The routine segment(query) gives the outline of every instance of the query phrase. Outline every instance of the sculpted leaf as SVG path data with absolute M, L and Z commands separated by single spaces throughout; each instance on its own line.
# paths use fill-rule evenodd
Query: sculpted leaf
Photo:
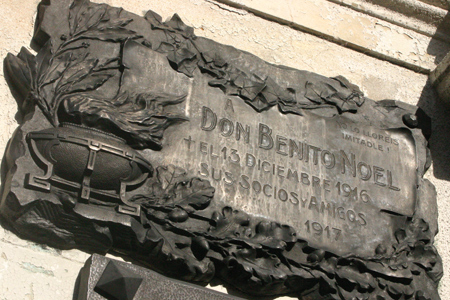
M 121 42 L 131 38 L 136 38 L 138 37 L 134 31 L 119 27 L 114 28 L 105 28 L 94 30 L 84 32 L 77 37 L 77 39 L 91 39 L 104 41 L 115 42 Z
M 44 88 L 47 85 L 52 84 L 59 79 L 60 79 L 63 73 L 67 68 L 69 64 L 71 59 L 71 55 L 68 53 L 64 53 L 59 57 L 57 57 L 53 58 L 53 62 L 51 66 L 49 66 L 49 69 L 45 71 L 42 71 L 41 75 L 39 79 L 38 85 L 40 89 Z
M 76 29 L 74 33 L 74 37 L 82 34 L 88 31 L 93 28 L 97 27 L 102 21 L 106 21 L 105 18 L 107 8 L 106 5 L 100 5 L 96 7 L 88 6 L 87 9 L 80 14 L 78 14 L 78 23 Z
M 5 74 L 8 78 L 14 82 L 14 91 L 16 95 L 20 95 L 22 101 L 24 101 L 30 91 L 31 91 L 33 76 L 35 76 L 29 66 L 28 62 L 9 53 L 5 59 L 4 66 L 4 70 Z
M 115 28 L 124 27 L 133 21 L 133 19 L 129 18 L 115 18 L 117 19 L 108 20 L 108 22 L 104 22 L 100 24 L 97 27 L 98 30 L 102 30 Z
M 173 165 L 170 165 L 166 167 L 158 167 L 156 171 L 157 175 L 157 177 L 162 186 L 162 189 L 166 191 L 172 190 L 172 189 L 175 185 L 177 182 L 177 180 L 186 175 L 186 171 L 184 169 L 177 167 Z
M 214 236 L 219 237 L 225 239 L 234 237 L 251 236 L 252 232 L 248 227 L 250 221 L 250 217 L 245 213 L 241 211 L 236 210 L 229 206 L 225 206 L 220 212 L 218 211 L 214 212 L 211 218 L 211 227 L 209 230 Z
M 34 80 L 35 81 L 33 87 L 34 90 L 37 91 L 39 87 L 38 83 L 44 82 L 43 81 L 43 79 L 49 71 L 49 67 L 50 69 L 53 62 L 53 51 L 52 47 L 53 47 L 51 40 L 49 40 L 39 52 L 36 57 L 36 62 L 37 62 L 35 71 L 36 77 Z
M 165 129 L 174 124 L 186 121 L 185 117 L 177 115 L 172 115 L 165 112 L 164 108 L 169 105 L 177 104 L 183 101 L 185 97 L 178 97 L 167 95 L 162 95 L 142 94 L 136 95 L 120 94 L 115 99 L 107 100 L 99 99 L 78 95 L 71 96 L 64 101 L 64 110 L 71 116 L 78 119 L 81 116 L 81 122 L 86 125 L 92 127 L 105 128 L 104 124 L 108 124 L 112 125 L 109 130 L 114 127 L 114 133 L 124 138 L 133 148 L 151 148 L 157 150 L 162 148 L 161 142 Z
M 88 59 L 84 56 L 72 61 L 66 68 L 61 77 L 56 87 L 56 96 L 61 96 L 61 94 L 65 94 L 70 93 L 72 86 L 86 78 L 93 70 L 98 63 L 98 59 Z M 52 105 L 55 109 L 58 103 L 52 103 Z
M 175 276 L 181 279 L 190 281 L 207 282 L 214 276 L 214 266 L 210 260 L 206 258 L 200 260 L 196 258 L 190 247 L 191 243 L 191 238 L 186 237 L 170 231 L 159 224 L 151 222 L 150 228 L 147 232 L 146 239 L 150 241 L 152 250 L 148 255 L 153 256 L 154 260 L 153 266 L 171 276 Z M 178 267 L 168 269 L 167 264 Z
M 74 93 L 85 92 L 95 90 L 104 84 L 107 80 L 113 76 L 114 76 L 114 73 L 103 72 L 101 73 L 94 73 L 87 77 L 72 85 L 69 92 L 67 93 Z
M 197 178 L 193 178 L 187 182 L 181 182 L 177 183 L 174 187 L 174 192 L 176 196 L 175 201 L 176 204 L 181 206 L 188 205 L 198 210 L 206 208 L 212 200 L 215 190 L 208 181 Z
M 90 0 L 74 0 L 71 5 L 70 7 L 69 14 L 69 22 L 70 32 L 71 36 L 73 36 L 78 28 L 79 24 L 82 20 L 81 16 L 84 11 L 85 13 L 87 6 L 88 8 Z

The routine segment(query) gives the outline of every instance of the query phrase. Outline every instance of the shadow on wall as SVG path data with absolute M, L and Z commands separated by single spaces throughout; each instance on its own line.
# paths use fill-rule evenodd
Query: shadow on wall
M 431 154 L 433 160 L 434 176 L 439 179 L 450 181 L 450 99 L 439 99 L 437 94 L 429 79 L 422 92 L 421 96 L 417 105 L 431 118 L 431 136 L 429 139 L 429 143 Z M 431 55 L 436 55 L 435 62 L 438 63 L 445 57 L 436 53 L 440 53 L 437 48 L 438 42 L 438 35 L 447 34 L 445 35 L 450 36 L 450 13 L 447 13 L 445 20 L 438 29 L 436 36 L 431 41 L 427 49 L 428 53 Z
M 417 105 L 431 118 L 431 136 L 429 139 L 429 145 L 433 162 L 434 175 L 436 178 L 450 181 L 450 107 L 450 103 L 446 103 L 438 98 L 437 94 L 432 86 L 430 81 L 428 81 L 422 92 L 421 96 Z
M 447 13 L 443 21 L 437 28 L 436 34 L 431 40 L 427 48 L 427 53 L 435 57 L 435 63 L 438 64 L 442 61 L 446 53 L 450 51 L 450 13 Z M 443 44 L 442 42 L 443 38 L 447 42 Z M 450 1 L 449 4 L 450 7 Z

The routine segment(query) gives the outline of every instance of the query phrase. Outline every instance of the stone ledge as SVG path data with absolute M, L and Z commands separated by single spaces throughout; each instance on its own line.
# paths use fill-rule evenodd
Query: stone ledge
M 446 15 L 448 11 L 448 4 L 446 8 L 444 3 L 441 3 L 446 1 L 436 1 L 400 0 L 362 0 L 365 2 L 370 3 L 387 8 L 388 9 L 418 20 L 421 20 L 427 23 L 436 27 L 443 25 L 444 20 Z M 439 3 L 440 7 L 427 3 L 425 2 L 430 2 Z
M 342 5 L 357 11 L 414 31 L 443 41 L 450 42 L 450 38 L 447 33 L 450 29 L 450 23 L 447 16 L 448 9 L 422 3 L 425 1 L 403 1 L 391 0 L 387 1 L 383 0 L 326 0 L 341 5 Z
M 282 0 L 275 2 L 268 0 L 216 0 L 222 3 L 246 10 L 258 16 L 290 26 L 298 30 L 312 34 L 346 47 L 418 72 L 427 74 L 436 67 L 435 58 L 444 56 L 450 49 L 450 44 L 440 40 L 433 40 L 432 49 L 429 48 L 432 40 L 430 36 L 384 21 L 380 19 L 327 0 Z
M 439 95 L 440 99 L 450 104 L 450 52 L 430 75 L 430 79 L 433 85 L 436 89 Z
M 449 7 L 449 1 L 447 0 L 419 0 L 422 2 L 438 7 L 449 10 L 448 9 Z

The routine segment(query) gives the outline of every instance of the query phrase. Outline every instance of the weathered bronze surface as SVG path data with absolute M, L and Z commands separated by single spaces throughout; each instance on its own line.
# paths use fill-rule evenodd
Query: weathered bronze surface
M 156 156 L 162 164 L 172 164 L 191 170 L 191 174 L 208 180 L 216 190 L 215 197 L 232 206 L 247 212 L 267 217 L 292 226 L 300 238 L 309 240 L 311 245 L 342 255 L 354 254 L 364 256 L 373 255 L 378 245 L 395 241 L 395 232 L 398 228 L 398 216 L 410 216 L 414 215 L 417 183 L 415 147 L 414 138 L 407 129 L 381 129 L 338 115 L 326 118 L 311 114 L 301 116 L 281 113 L 274 109 L 255 114 L 252 108 L 239 100 L 231 100 L 225 95 L 213 95 L 200 102 L 193 100 L 186 103 L 186 108 L 189 112 L 190 123 L 167 131 L 165 136 L 169 142 Z M 201 96 L 193 92 L 191 100 Z
M 11 139 L 2 162 L 2 183 L 0 214 L 4 222 L 22 237 L 64 249 L 76 248 L 102 253 L 114 251 L 168 275 L 189 281 L 208 282 L 216 276 L 248 294 L 263 295 L 295 294 L 302 299 L 438 299 L 436 287 L 442 275 L 442 263 L 433 245 L 437 227 L 437 213 L 434 187 L 423 176 L 430 163 L 426 140 L 422 133 L 425 120 L 416 107 L 392 100 L 375 102 L 364 97 L 360 89 L 341 76 L 328 78 L 312 73 L 270 64 L 250 54 L 195 35 L 177 16 L 165 22 L 151 10 L 142 18 L 117 8 L 82 0 L 55 2 L 41 1 L 33 43 L 39 52 L 36 57 L 24 49 L 16 56 L 9 54 L 5 61 L 5 73 L 18 103 L 20 127 Z

